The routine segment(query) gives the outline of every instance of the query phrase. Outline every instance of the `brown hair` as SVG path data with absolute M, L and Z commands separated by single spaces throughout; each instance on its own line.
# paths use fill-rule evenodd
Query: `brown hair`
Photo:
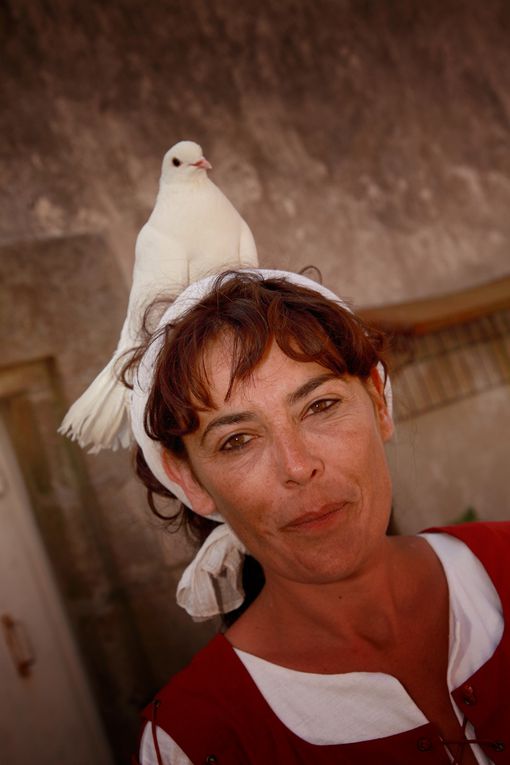
M 366 380 L 375 366 L 381 362 L 386 372 L 384 357 L 385 340 L 381 332 L 364 324 L 359 317 L 315 291 L 281 278 L 264 279 L 261 274 L 240 271 L 221 274 L 215 281 L 209 294 L 178 319 L 159 330 L 156 336 L 164 335 L 164 341 L 156 362 L 152 387 L 145 410 L 145 426 L 147 434 L 176 456 L 187 458 L 182 436 L 194 431 L 199 425 L 197 408 L 212 406 L 205 367 L 204 350 L 223 333 L 232 341 L 232 356 L 229 395 L 235 383 L 246 379 L 261 360 L 270 342 L 274 340 L 286 355 L 298 361 L 313 361 L 340 375 L 348 374 Z M 136 471 L 147 488 L 150 507 L 156 515 L 178 528 L 182 525 L 200 543 L 217 524 L 194 513 L 184 506 L 172 516 L 164 516 L 156 506 L 154 495 L 174 497 L 153 475 L 145 462 L 142 451 L 138 448 L 136 455 Z M 124 375 L 133 374 L 148 344 L 138 350 L 124 370 Z

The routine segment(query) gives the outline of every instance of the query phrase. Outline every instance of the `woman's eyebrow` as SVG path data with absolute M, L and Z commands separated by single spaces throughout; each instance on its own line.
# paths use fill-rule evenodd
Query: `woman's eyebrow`
M 213 430 L 222 426 L 240 423 L 250 421 L 256 418 L 256 414 L 251 411 L 243 411 L 219 416 L 210 421 L 206 427 L 200 439 L 200 445 L 203 444 L 208 434 Z M 329 380 L 334 379 L 339 379 L 339 375 L 331 372 L 327 372 L 312 378 L 308 380 L 296 390 L 287 395 L 288 404 L 292 405 L 298 402 L 312 392 L 318 387 Z
M 214 429 L 222 426 L 244 422 L 252 420 L 255 418 L 255 413 L 248 411 L 235 413 L 220 416 L 210 421 L 206 427 L 200 439 L 200 445 L 202 445 L 207 435 Z
M 296 390 L 291 393 L 287 396 L 288 403 L 292 405 L 297 403 L 311 393 L 318 387 L 329 380 L 334 379 L 340 379 L 340 375 L 331 372 L 327 372 L 315 377 L 314 377 L 307 381 Z

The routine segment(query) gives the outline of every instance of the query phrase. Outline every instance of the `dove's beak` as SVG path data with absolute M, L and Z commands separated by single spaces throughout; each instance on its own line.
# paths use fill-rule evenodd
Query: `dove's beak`
M 195 163 L 191 163 L 193 167 L 194 166 L 201 169 L 207 170 L 211 170 L 212 166 L 209 162 L 205 157 L 203 157 Z

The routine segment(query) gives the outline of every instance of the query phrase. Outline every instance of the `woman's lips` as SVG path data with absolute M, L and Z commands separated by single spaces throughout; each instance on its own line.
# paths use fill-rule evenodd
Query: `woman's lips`
M 307 530 L 325 526 L 336 518 L 337 514 L 343 510 L 348 503 L 346 502 L 328 504 L 323 506 L 316 511 L 307 512 L 301 515 L 283 527 L 286 530 L 292 531 Z

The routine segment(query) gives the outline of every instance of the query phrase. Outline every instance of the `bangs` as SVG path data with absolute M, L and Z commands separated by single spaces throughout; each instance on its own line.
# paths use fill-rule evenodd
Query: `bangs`
M 247 380 L 261 361 L 273 340 L 289 358 L 301 362 L 316 362 L 339 376 L 347 374 L 366 379 L 374 366 L 382 360 L 383 335 L 365 326 L 360 319 L 343 307 L 312 290 L 281 279 L 263 280 L 259 275 L 239 272 L 232 276 L 228 274 L 219 277 L 212 292 L 177 321 L 164 328 L 165 340 L 156 365 L 154 385 L 146 409 L 146 429 L 148 434 L 174 453 L 183 453 L 181 438 L 199 427 L 198 411 L 214 408 L 206 366 L 208 352 L 215 343 L 224 341 L 230 356 L 230 375 L 227 399 L 236 383 Z

